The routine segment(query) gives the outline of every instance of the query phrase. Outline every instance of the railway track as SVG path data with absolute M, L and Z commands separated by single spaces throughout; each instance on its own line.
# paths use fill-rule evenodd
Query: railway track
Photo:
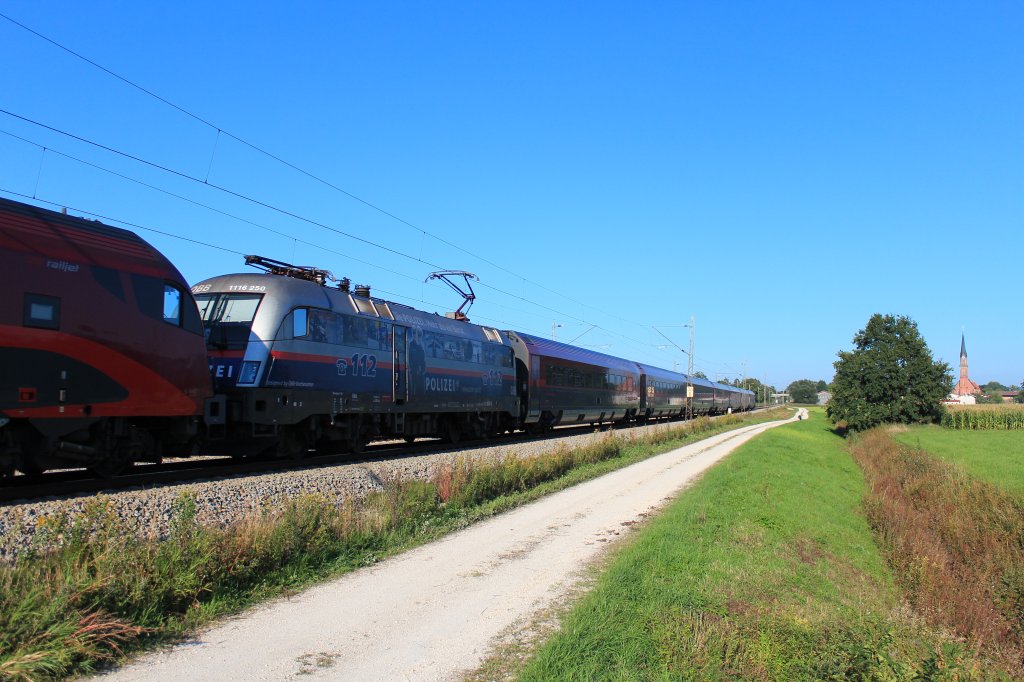
M 571 425 L 540 435 L 517 433 L 496 438 L 452 443 L 438 439 L 427 439 L 411 444 L 393 441 L 369 446 L 361 453 L 314 455 L 300 459 L 243 459 L 227 457 L 208 457 L 175 460 L 157 464 L 138 463 L 126 473 L 115 477 L 99 478 L 84 469 L 55 471 L 37 475 L 17 476 L 5 479 L 0 484 L 0 504 L 20 504 L 46 498 L 60 498 L 203 480 L 363 462 L 464 449 L 482 445 L 510 445 L 518 442 L 565 438 L 595 429 L 589 425 Z

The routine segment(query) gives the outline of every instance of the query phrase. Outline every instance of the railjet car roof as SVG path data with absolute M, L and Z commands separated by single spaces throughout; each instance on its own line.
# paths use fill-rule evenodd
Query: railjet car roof
M 656 379 L 686 383 L 687 379 L 686 374 L 673 371 L 641 363 L 636 363 L 641 372 Z
M 632 361 L 559 342 L 514 331 L 510 331 L 505 333 L 513 334 L 523 340 L 531 352 L 550 357 L 625 371 L 634 374 L 639 373 L 637 363 Z
M 46 209 L 6 199 L 0 197 L 0 249 L 28 253 L 46 259 L 48 267 L 56 269 L 76 269 L 85 265 L 114 269 L 160 277 L 174 278 L 183 281 L 179 272 L 159 251 L 133 232 L 92 220 L 67 215 Z

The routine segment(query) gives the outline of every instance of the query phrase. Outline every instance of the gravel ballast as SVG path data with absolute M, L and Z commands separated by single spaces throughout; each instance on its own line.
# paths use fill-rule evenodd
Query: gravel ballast
M 612 436 L 624 439 L 638 438 L 654 429 L 662 430 L 683 428 L 684 423 L 677 422 L 603 432 L 593 432 L 565 437 L 482 445 L 475 443 L 462 449 L 406 457 L 357 462 L 254 475 L 249 475 L 117 492 L 100 496 L 110 511 L 122 519 L 142 537 L 166 537 L 175 503 L 185 495 L 194 497 L 198 520 L 207 525 L 226 526 L 245 518 L 280 506 L 292 499 L 307 495 L 318 495 L 339 505 L 383 488 L 386 481 L 411 479 L 430 480 L 436 468 L 460 458 L 479 460 L 499 460 L 508 456 L 529 457 L 553 452 L 561 448 L 578 448 Z M 0 508 L 0 560 L 13 560 L 42 537 L 38 530 L 49 521 L 72 517 L 81 513 L 98 496 L 86 495 L 70 498 L 28 502 Z

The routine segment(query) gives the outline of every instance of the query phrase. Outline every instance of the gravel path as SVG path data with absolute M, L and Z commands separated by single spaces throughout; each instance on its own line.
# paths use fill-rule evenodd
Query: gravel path
M 537 613 L 557 603 L 580 584 L 581 570 L 599 557 L 612 540 L 673 497 L 698 474 L 754 436 L 784 421 L 739 428 L 649 459 L 548 497 L 368 568 L 354 572 L 293 597 L 262 606 L 200 634 L 195 640 L 149 656 L 104 677 L 111 680 L 281 680 L 296 679 L 409 680 L 452 680 L 478 667 L 495 645 L 523 629 Z
M 383 482 L 396 479 L 429 479 L 436 467 L 459 457 L 491 459 L 512 455 L 526 457 L 550 452 L 562 447 L 573 448 L 606 437 L 611 433 L 621 438 L 637 438 L 652 429 L 680 428 L 679 422 L 607 432 L 594 432 L 570 437 L 517 442 L 416 456 L 228 478 L 145 489 L 121 491 L 103 496 L 113 513 L 125 520 L 141 535 L 167 536 L 173 506 L 183 493 L 195 496 L 199 521 L 213 525 L 227 525 L 302 495 L 317 494 L 341 504 L 347 499 L 381 489 Z M 44 519 L 68 518 L 80 514 L 94 496 L 86 495 L 68 499 L 40 501 L 0 507 L 0 561 L 13 559 L 33 542 Z

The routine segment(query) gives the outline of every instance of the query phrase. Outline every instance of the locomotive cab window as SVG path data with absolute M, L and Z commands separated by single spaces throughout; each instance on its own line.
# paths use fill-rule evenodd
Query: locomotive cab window
M 164 289 L 163 316 L 163 321 L 174 326 L 181 326 L 182 317 L 181 313 L 182 309 L 182 292 L 177 288 L 169 284 L 165 284 Z
M 56 297 L 36 294 L 26 293 L 24 298 L 23 317 L 23 326 L 55 330 L 59 329 L 60 323 L 60 299 Z
M 293 311 L 292 318 L 293 322 L 292 329 L 292 336 L 295 338 L 304 338 L 308 333 L 308 322 L 307 309 L 303 308 L 298 308 Z
M 210 294 L 198 294 L 196 298 L 206 335 L 208 348 L 222 350 L 241 350 L 246 347 L 253 321 L 262 298 L 261 294 Z

